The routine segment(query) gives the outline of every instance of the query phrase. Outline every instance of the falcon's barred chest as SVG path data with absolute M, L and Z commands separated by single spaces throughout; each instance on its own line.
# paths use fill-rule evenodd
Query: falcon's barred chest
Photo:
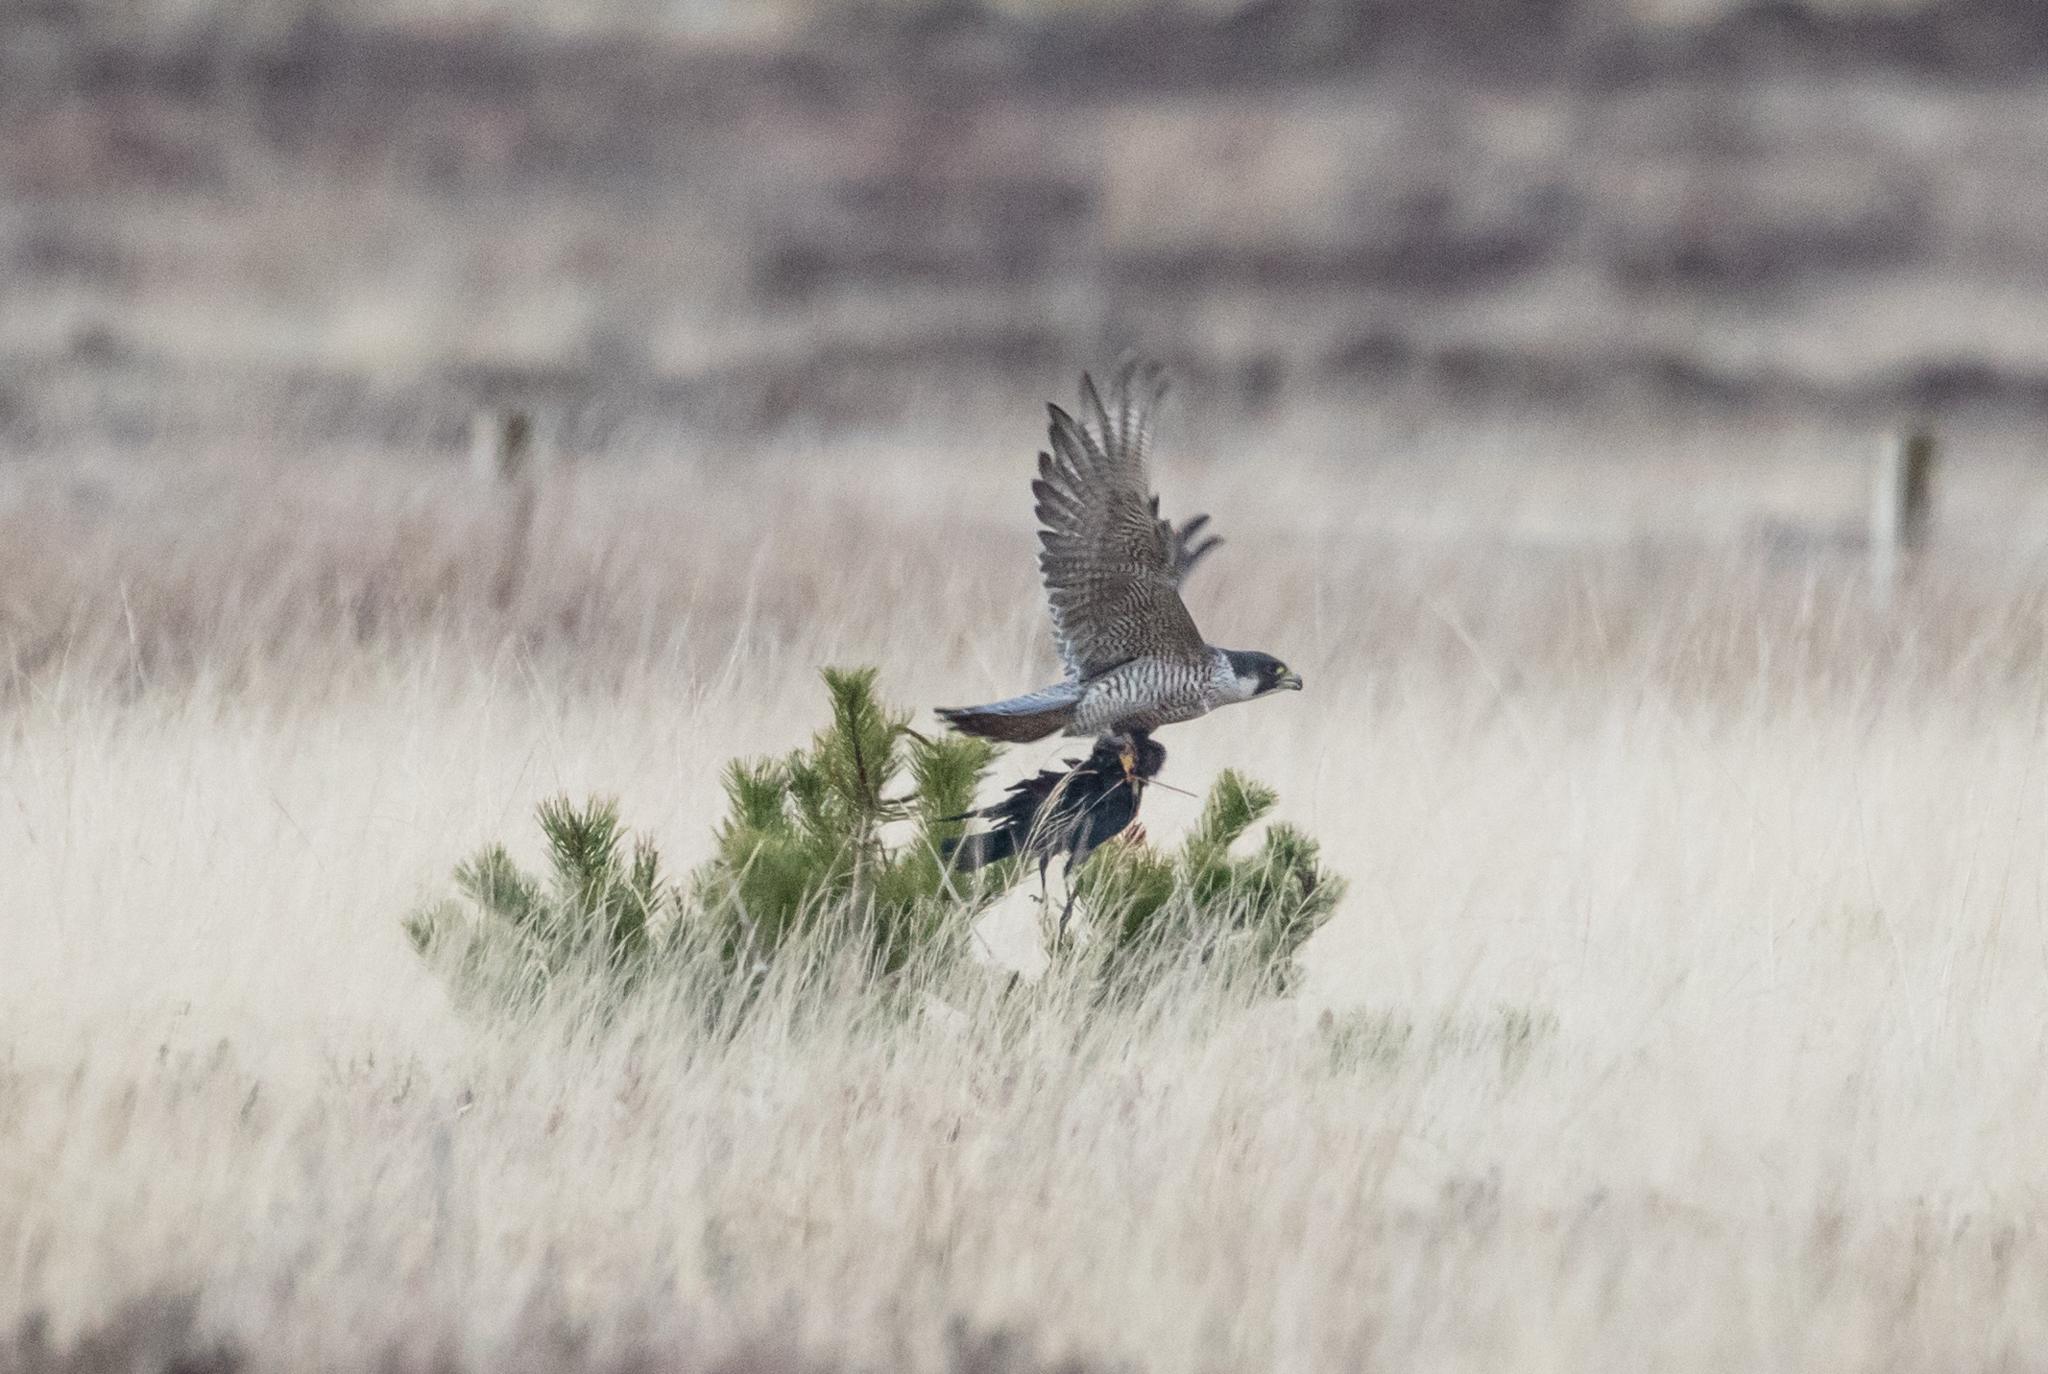
M 1238 699 L 1235 674 L 1222 650 L 1210 650 L 1200 662 L 1182 658 L 1145 657 L 1136 659 L 1099 677 L 1085 687 L 1070 727 L 1070 733 L 1092 734 L 1116 731 L 1151 731 L 1161 726 L 1197 718 L 1222 703 Z

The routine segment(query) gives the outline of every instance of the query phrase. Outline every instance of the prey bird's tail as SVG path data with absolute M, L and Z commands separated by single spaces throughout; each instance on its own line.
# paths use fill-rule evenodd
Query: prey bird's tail
M 941 844 L 941 860 L 964 872 L 970 872 L 1011 857 L 1017 853 L 1018 834 L 1008 827 L 944 840 Z
M 1033 743 L 1068 727 L 1081 700 L 1082 688 L 1078 682 L 1064 682 L 1027 694 L 984 705 L 961 708 L 940 708 L 937 714 L 962 733 L 1010 743 Z

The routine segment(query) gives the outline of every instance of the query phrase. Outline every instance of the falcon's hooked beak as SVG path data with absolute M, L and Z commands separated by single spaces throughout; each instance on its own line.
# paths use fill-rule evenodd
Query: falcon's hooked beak
M 1286 671 L 1273 683 L 1273 690 L 1302 690 L 1304 685 L 1302 677 L 1293 671 Z

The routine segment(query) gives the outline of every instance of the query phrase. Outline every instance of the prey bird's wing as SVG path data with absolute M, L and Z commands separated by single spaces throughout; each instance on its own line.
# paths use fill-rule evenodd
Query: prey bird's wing
M 1159 370 L 1128 365 L 1120 371 L 1106 406 L 1091 379 L 1084 376 L 1079 420 L 1056 406 L 1049 407 L 1051 451 L 1040 454 L 1039 477 L 1033 484 L 1042 547 L 1039 560 L 1059 651 L 1071 677 L 1087 679 L 1141 655 L 1195 659 L 1205 652 L 1204 642 L 1177 591 L 1182 574 L 1213 545 L 1190 546 L 1158 512 L 1145 467 L 1155 412 L 1165 389 Z M 1190 521 L 1188 535 L 1199 533 L 1199 523 Z

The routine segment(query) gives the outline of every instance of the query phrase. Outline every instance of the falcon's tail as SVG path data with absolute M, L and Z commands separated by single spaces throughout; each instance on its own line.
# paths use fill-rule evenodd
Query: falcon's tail
M 1065 728 L 1071 721 L 1083 694 L 1080 683 L 1062 682 L 1035 692 L 984 705 L 961 708 L 939 708 L 937 714 L 962 733 L 1012 743 L 1036 742 Z

